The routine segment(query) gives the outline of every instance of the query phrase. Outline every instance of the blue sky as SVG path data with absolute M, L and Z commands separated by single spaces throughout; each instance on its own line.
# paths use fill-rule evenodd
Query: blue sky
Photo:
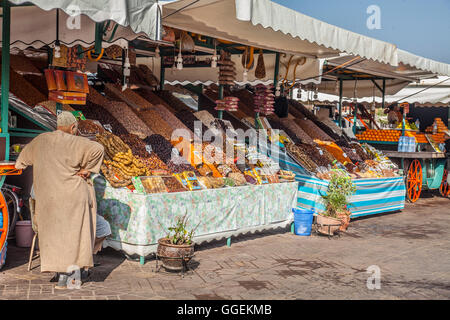
M 450 63 L 450 0 L 271 0 L 310 16 L 345 29 L 395 44 L 402 49 L 421 56 L 442 62 Z M 370 15 L 366 11 L 370 5 L 376 5 L 380 8 L 381 16 L 381 29 L 370 30 L 367 26 L 367 20 Z

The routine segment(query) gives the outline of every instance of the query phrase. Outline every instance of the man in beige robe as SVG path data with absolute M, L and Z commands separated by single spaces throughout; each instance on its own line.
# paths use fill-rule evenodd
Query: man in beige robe
M 36 202 L 35 210 L 38 233 L 41 262 L 41 272 L 56 272 L 59 276 L 57 288 L 64 288 L 67 277 L 73 270 L 93 267 L 93 251 L 95 238 L 96 218 L 96 204 L 94 188 L 89 178 L 90 174 L 99 172 L 103 160 L 104 152 L 103 146 L 86 138 L 76 136 L 78 126 L 76 118 L 69 112 L 62 112 L 57 119 L 57 131 L 42 134 L 33 139 L 21 152 L 16 162 L 16 169 L 23 169 L 29 166 L 33 166 L 34 191 Z

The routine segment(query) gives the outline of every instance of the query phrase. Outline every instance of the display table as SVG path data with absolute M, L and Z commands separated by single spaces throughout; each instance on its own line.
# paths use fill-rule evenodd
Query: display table
M 396 211 L 404 209 L 405 202 L 406 189 L 403 176 L 393 178 L 359 179 L 353 181 L 356 188 L 356 193 L 348 200 L 351 204 L 349 208 L 352 218 L 363 216 Z M 305 175 L 297 175 L 295 179 L 299 182 L 298 195 L 298 206 L 302 208 L 313 209 L 317 212 L 324 211 L 325 207 L 322 196 L 326 194 L 329 182 Z
M 369 215 L 396 211 L 404 209 L 405 203 L 406 187 L 403 177 L 396 177 L 392 178 L 380 178 L 358 179 L 352 180 L 356 188 L 356 192 L 350 199 L 351 206 L 348 206 L 353 218 Z M 326 211 L 322 196 L 326 194 L 328 187 L 328 181 L 318 179 L 310 175 L 289 156 L 285 153 L 277 153 L 270 156 L 280 163 L 280 168 L 294 172 L 296 176 L 295 180 L 299 182 L 298 189 L 298 201 L 297 206 L 306 209 L 312 209 L 316 212 Z
M 260 186 L 247 186 L 217 189 L 212 189 L 190 192 L 152 194 L 148 195 L 133 193 L 125 188 L 116 189 L 110 186 L 102 176 L 96 175 L 93 180 L 96 193 L 98 212 L 111 224 L 112 234 L 105 242 L 106 245 L 125 252 L 130 255 L 136 254 L 142 257 L 155 252 L 158 239 L 167 235 L 167 229 L 175 224 L 176 218 L 187 214 L 189 218 L 188 229 L 199 225 L 193 240 L 197 243 L 214 239 L 221 239 L 249 232 L 287 226 L 293 221 L 292 208 L 296 207 L 298 186 L 297 182 L 264 185 Z

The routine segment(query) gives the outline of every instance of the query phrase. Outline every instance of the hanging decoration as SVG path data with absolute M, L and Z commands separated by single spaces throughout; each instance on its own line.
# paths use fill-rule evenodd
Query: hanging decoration
M 254 101 L 255 108 L 255 112 L 260 113 L 264 113 L 262 114 L 268 115 L 272 114 L 274 111 L 274 107 L 275 101 L 273 91 L 273 85 L 266 86 L 262 84 L 260 84 L 256 86 Z
M 266 76 L 266 70 L 264 60 L 263 51 L 264 50 L 260 49 L 258 58 L 257 65 L 255 72 L 255 77 L 259 79 L 264 79 Z
M 215 39 L 214 41 L 214 55 L 212 56 L 211 63 L 211 67 L 213 68 L 217 68 L 217 63 L 218 59 L 217 52 L 217 43 Z
M 236 80 L 236 71 L 235 64 L 231 59 L 231 54 L 223 50 L 222 49 L 220 59 L 218 62 L 219 66 L 220 64 L 219 73 L 219 84 L 222 85 L 234 85 Z

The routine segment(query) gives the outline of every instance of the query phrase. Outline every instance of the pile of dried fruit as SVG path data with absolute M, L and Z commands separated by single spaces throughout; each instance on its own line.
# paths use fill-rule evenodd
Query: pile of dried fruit
M 156 87 L 159 83 L 158 84 L 158 79 L 154 76 L 152 71 L 148 66 L 141 64 L 138 65 L 139 68 L 142 72 L 144 76 L 145 81 L 149 84 L 148 85 Z
M 284 119 L 280 119 L 280 122 L 283 128 L 288 130 L 285 130 L 292 139 L 293 135 L 302 143 L 311 145 L 315 145 L 315 144 L 312 138 L 302 129 L 300 127 L 294 120 L 285 118 Z
M 314 139 L 318 139 L 324 141 L 335 141 L 319 128 L 315 123 L 308 119 L 301 119 L 299 118 L 294 121 L 302 128 L 304 132 L 306 132 L 314 141 Z
M 200 175 L 200 174 L 197 169 L 193 168 L 190 164 L 186 163 L 174 163 L 173 161 L 169 161 L 167 164 L 168 167 L 171 172 L 176 173 L 182 173 L 186 171 L 193 171 L 196 175 Z
M 286 143 L 286 148 L 290 155 L 295 159 L 307 170 L 311 172 L 316 172 L 318 168 L 317 164 L 312 160 L 310 159 L 308 155 L 304 153 L 301 149 L 292 143 Z
M 147 152 L 145 143 L 137 136 L 133 134 L 121 134 L 123 135 L 119 135 L 119 136 L 125 144 L 126 144 L 131 148 L 133 155 L 140 156 L 138 157 L 146 158 L 150 156 L 151 155 Z
M 323 152 L 322 150 L 318 151 L 320 150 L 315 146 L 304 144 L 299 144 L 301 145 L 297 145 L 304 153 L 308 155 L 310 159 L 314 161 L 318 166 L 327 167 L 332 163 L 329 159 Z
M 141 176 L 148 175 L 148 172 L 146 168 L 140 160 L 133 156 L 131 149 L 118 137 L 112 134 L 105 132 L 106 133 L 96 135 L 97 141 L 104 146 L 105 152 L 105 156 L 103 172 L 112 186 L 117 185 L 123 186 L 123 184 L 128 185 L 131 183 L 131 178 L 135 176 Z
M 37 103 L 48 100 L 47 96 L 44 95 L 30 83 L 26 80 L 18 73 L 10 69 L 10 90 L 13 94 L 24 102 L 30 107 L 34 107 Z M 1 85 L 1 78 L 0 83 Z
M 168 176 L 166 177 L 162 177 L 163 181 L 169 192 L 183 192 L 188 190 L 180 183 L 176 177 L 172 176 Z
M 356 149 L 352 149 L 344 147 L 341 147 L 341 148 L 344 152 L 354 163 L 363 161 L 361 157 L 360 157 L 356 151 Z
M 155 93 L 162 99 L 172 108 L 177 112 L 188 111 L 192 111 L 192 109 L 179 99 L 174 96 L 170 91 L 163 90 Z
M 351 148 L 355 149 L 356 152 L 363 161 L 372 159 L 370 157 L 363 147 L 358 143 L 351 143 Z
M 105 132 L 105 130 L 100 126 L 94 123 L 93 121 L 89 120 L 82 120 L 78 121 L 78 129 L 82 135 L 92 135 L 101 134 Z
M 162 136 L 158 134 L 154 134 L 144 139 L 145 144 L 150 145 L 152 149 L 152 151 L 156 153 L 156 154 L 163 162 L 167 164 L 171 159 L 172 157 L 172 146 L 170 142 Z
M 292 108 L 290 109 L 295 109 L 297 110 L 306 117 L 310 120 L 325 133 L 334 140 L 338 140 L 339 139 L 339 135 L 335 133 L 332 129 L 323 122 L 308 109 L 303 104 L 296 100 L 290 100 L 288 101 Z
M 169 170 L 169 169 L 165 163 L 161 161 L 161 160 L 153 151 L 148 157 L 144 158 L 139 157 L 139 158 L 146 168 L 153 174 L 155 174 L 154 171 L 166 171 L 168 174 Z
M 86 106 L 77 105 L 75 109 L 81 111 L 86 118 L 98 120 L 103 126 L 110 125 L 113 132 L 119 135 L 124 134 L 128 134 L 128 132 L 122 124 L 117 121 L 115 117 L 112 116 L 109 112 L 99 105 L 95 104 L 88 100 Z M 95 99 L 94 99 L 96 101 L 100 101 Z
M 175 114 L 176 117 L 181 121 L 193 132 L 197 134 L 195 131 L 196 128 L 201 128 L 201 135 L 199 132 L 198 135 L 202 137 L 204 133 L 208 130 L 208 126 L 207 128 L 191 111 L 183 111 Z
M 126 103 L 122 102 L 115 101 L 111 101 L 107 104 L 102 106 L 112 114 L 126 129 L 130 133 L 138 135 L 142 139 L 153 134 L 152 130 L 136 115 Z
M 167 140 L 171 140 L 173 131 L 172 127 L 168 124 L 163 119 L 156 110 L 152 109 L 145 109 L 147 110 L 136 111 L 136 113 L 143 122 L 156 134 L 164 136 Z

